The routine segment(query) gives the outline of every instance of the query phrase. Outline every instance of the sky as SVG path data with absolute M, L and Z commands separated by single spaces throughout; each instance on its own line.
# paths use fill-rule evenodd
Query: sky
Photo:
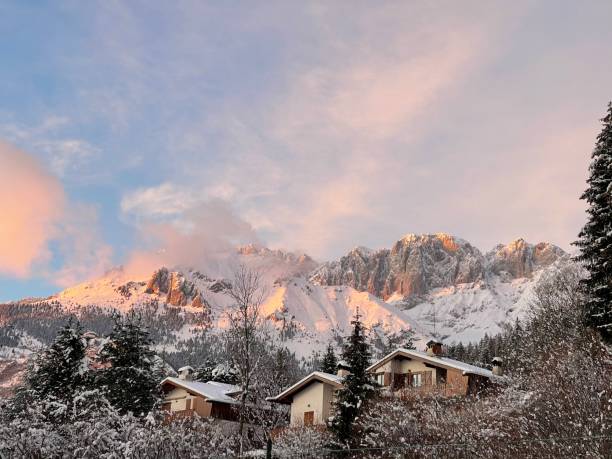
M 0 300 L 47 295 L 121 264 L 141 272 L 160 264 L 194 264 L 216 252 L 248 242 L 305 252 L 321 261 L 339 257 L 353 246 L 387 247 L 407 233 L 446 232 L 466 239 L 484 251 L 522 236 L 530 242 L 549 241 L 568 250 L 585 220 L 584 203 L 578 199 L 585 186 L 590 154 L 612 91 L 612 2 L 603 1 L 321 1 L 218 2 L 214 1 L 40 1 L 2 0 L 0 8 Z

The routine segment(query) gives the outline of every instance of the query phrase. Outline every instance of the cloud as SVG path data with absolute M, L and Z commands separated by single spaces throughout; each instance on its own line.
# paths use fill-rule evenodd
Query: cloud
M 34 148 L 46 154 L 49 158 L 52 171 L 62 178 L 69 174 L 80 173 L 82 166 L 100 153 L 98 149 L 82 139 L 62 139 L 60 140 L 42 140 L 34 142 Z
M 69 200 L 60 181 L 46 170 L 36 158 L 26 152 L 6 143 L 0 143 L 0 207 L 3 213 L 0 222 L 0 273 L 22 278 L 38 274 L 63 287 L 98 274 L 110 266 L 112 249 L 103 243 L 97 231 L 97 213 L 95 208 Z
M 167 182 L 154 187 L 142 188 L 129 192 L 122 198 L 120 204 L 122 212 L 126 215 L 139 220 L 143 219 L 154 220 L 171 216 L 180 216 L 187 210 L 191 209 L 200 202 L 202 198 L 198 198 L 195 194 L 184 188 L 169 182 Z
M 173 267 L 178 266 L 194 267 L 200 269 L 208 267 L 214 271 L 216 265 L 229 257 L 234 256 L 236 246 L 251 243 L 256 243 L 260 240 L 251 225 L 236 215 L 226 202 L 216 199 L 201 201 L 184 192 L 178 192 L 175 186 L 166 184 L 156 188 L 141 190 L 128 196 L 122 203 L 128 203 L 122 206 L 127 217 L 137 216 L 137 226 L 140 244 L 127 258 L 123 269 L 127 277 L 138 277 L 147 275 L 161 266 Z M 164 190 L 169 192 L 167 197 L 162 195 Z
M 288 66 L 278 87 L 267 100 L 252 104 L 230 100 L 211 122 L 208 118 L 194 120 L 193 126 L 182 127 L 188 132 L 189 143 L 177 145 L 193 152 L 192 161 L 198 163 L 205 155 L 200 148 L 213 136 L 230 139 L 219 146 L 222 160 L 203 168 L 199 182 L 239 191 L 231 198 L 236 208 L 252 222 L 270 244 L 279 247 L 299 247 L 320 258 L 337 255 L 359 240 L 379 217 L 380 203 L 395 199 L 397 179 L 412 171 L 413 154 L 405 149 L 428 133 L 436 111 L 487 58 L 487 28 L 496 21 L 490 17 L 486 27 L 448 17 L 429 17 L 431 12 L 424 12 L 427 18 L 407 19 L 406 10 L 385 7 L 368 21 L 360 10 L 351 19 L 352 30 L 341 33 L 327 24 L 328 11 L 312 18 L 319 36 L 307 36 L 322 46 L 315 60 Z M 431 39 L 414 46 L 425 35 Z
M 352 245 L 387 246 L 405 232 L 447 231 L 466 238 L 485 250 L 500 241 L 519 236 L 567 244 L 578 229 L 583 213 L 579 199 L 599 116 L 609 95 L 612 61 L 608 56 L 610 5 L 591 5 L 587 8 L 549 3 L 468 2 L 440 5 L 393 2 L 350 4 L 339 2 L 269 2 L 254 10 L 234 3 L 184 2 L 176 8 L 161 9 L 116 2 L 101 3 L 86 35 L 77 37 L 85 52 L 61 61 L 63 87 L 75 88 L 60 111 L 87 125 L 83 132 L 95 135 L 86 145 L 69 143 L 81 138 L 65 117 L 46 118 L 36 139 L 58 142 L 41 150 L 48 164 L 66 180 L 88 183 L 82 168 L 109 172 L 113 179 L 106 196 L 122 195 L 122 221 L 136 226 L 143 253 L 169 263 L 202 257 L 216 243 L 225 246 L 227 239 L 196 240 L 213 218 L 199 218 L 195 210 L 219 199 L 231 203 L 231 229 L 247 240 L 253 230 L 270 246 L 302 249 L 321 259 L 338 256 Z M 16 122 L 5 129 L 22 145 L 31 133 Z M 135 157 L 139 162 L 138 174 L 117 172 Z M 76 4 L 68 10 L 90 17 L 90 12 Z M 192 258 L 188 246 L 208 248 Z M 174 247 L 182 255 L 174 260 L 166 247 Z
M 35 126 L 26 126 L 10 122 L 4 122 L 0 124 L 0 135 L 11 142 L 37 154 L 44 158 L 49 167 L 54 174 L 63 179 L 70 178 L 78 181 L 87 178 L 91 179 L 94 174 L 86 169 L 101 156 L 101 150 L 84 139 L 67 136 L 64 131 L 70 128 L 72 124 L 68 117 L 56 116 L 48 116 Z
M 58 234 L 58 224 L 65 210 L 66 198 L 61 183 L 44 169 L 34 157 L 6 143 L 0 143 L 0 207 L 2 211 L 0 222 L 0 272 L 21 277 L 28 276 L 34 264 L 46 262 L 52 257 L 47 244 Z
M 62 287 L 68 287 L 100 275 L 113 266 L 113 248 L 108 244 L 104 242 L 99 232 L 98 212 L 95 206 L 82 203 L 73 203 L 69 213 L 65 214 L 60 225 L 61 234 L 56 241 L 57 250 L 61 257 L 61 265 L 57 268 L 47 271 L 47 276 L 52 279 L 55 284 Z

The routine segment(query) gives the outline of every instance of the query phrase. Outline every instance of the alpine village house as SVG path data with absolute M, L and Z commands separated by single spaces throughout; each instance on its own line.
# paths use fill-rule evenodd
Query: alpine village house
M 442 356 L 442 344 L 435 341 L 428 341 L 426 352 L 399 348 L 372 364 L 367 370 L 382 389 L 400 394 L 406 391 L 418 391 L 422 393 L 436 393 L 442 396 L 470 396 L 491 385 L 502 375 L 501 359 L 494 359 L 492 371 Z M 270 400 L 290 405 L 290 422 L 291 426 L 306 425 L 320 425 L 325 423 L 331 413 L 335 392 L 342 387 L 342 381 L 348 369 L 339 366 L 338 374 L 314 372 L 299 381 Z
M 442 396 L 470 396 L 491 385 L 502 375 L 501 359 L 494 359 L 492 371 L 442 356 L 442 344 L 435 341 L 429 341 L 425 352 L 399 348 L 378 360 L 367 369 L 382 390 L 387 390 L 400 395 L 408 391 L 418 391 L 422 393 L 436 393 Z M 164 379 L 161 384 L 164 395 L 163 409 L 167 411 L 170 418 L 195 415 L 231 421 L 236 419 L 234 407 L 238 402 L 237 397 L 240 393 L 240 387 L 216 382 L 197 382 L 191 380 L 192 367 L 184 367 L 179 370 L 179 378 L 169 377 Z M 336 391 L 342 388 L 344 376 L 350 371 L 346 367 L 339 365 L 337 375 L 316 371 L 303 378 L 268 401 L 290 405 L 290 422 L 291 426 L 308 425 L 323 425 L 330 416 Z
M 213 381 L 205 382 L 192 381 L 193 367 L 187 366 L 178 369 L 179 377 L 167 377 L 161 382 L 161 386 L 164 398 L 161 408 L 169 414 L 169 418 L 180 417 L 188 417 L 196 414 L 201 417 L 220 419 L 230 421 L 237 420 L 234 407 L 238 402 L 236 398 L 241 392 L 238 386 Z

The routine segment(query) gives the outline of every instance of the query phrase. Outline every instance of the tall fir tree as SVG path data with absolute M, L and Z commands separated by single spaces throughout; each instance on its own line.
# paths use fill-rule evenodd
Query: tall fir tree
M 330 342 L 327 347 L 326 352 L 321 363 L 321 371 L 327 373 L 332 374 L 336 374 L 337 370 L 338 363 L 337 359 L 332 343 Z
M 353 331 L 343 349 L 342 357 L 343 363 L 347 365 L 350 372 L 344 377 L 343 388 L 339 390 L 334 404 L 335 414 L 331 423 L 331 427 L 341 444 L 346 445 L 351 444 L 353 425 L 355 420 L 359 414 L 364 403 L 374 392 L 375 388 L 372 380 L 366 371 L 370 363 L 371 353 L 366 337 L 365 329 L 360 319 L 359 310 L 351 322 Z
M 130 412 L 137 416 L 145 415 L 152 409 L 159 398 L 159 380 L 156 364 L 155 354 L 151 348 L 152 342 L 147 331 L 142 328 L 137 318 L 133 315 L 126 318 L 116 317 L 113 329 L 100 353 L 101 363 L 106 367 L 100 372 L 99 382 L 111 404 L 123 414 Z
M 28 404 L 39 402 L 50 407 L 49 414 L 54 413 L 53 418 L 57 421 L 63 421 L 68 414 L 66 409 L 59 408 L 62 406 L 67 407 L 72 401 L 75 394 L 88 386 L 88 363 L 86 355 L 86 343 L 83 337 L 80 325 L 70 320 L 58 333 L 55 342 L 35 358 L 27 370 L 23 385 L 17 391 L 14 405 L 17 410 L 23 409 Z
M 575 258 L 583 263 L 588 272 L 588 276 L 581 282 L 588 297 L 585 307 L 585 319 L 588 325 L 598 329 L 606 343 L 612 343 L 612 102 L 609 102 L 607 115 L 602 120 L 603 128 L 597 139 L 589 169 L 588 187 L 581 197 L 589 206 L 587 210 L 588 216 L 587 222 L 579 234 L 579 240 L 575 243 L 580 249 L 580 254 Z

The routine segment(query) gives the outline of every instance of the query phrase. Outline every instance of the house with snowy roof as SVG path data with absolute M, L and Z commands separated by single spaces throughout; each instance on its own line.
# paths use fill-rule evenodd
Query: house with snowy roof
M 196 414 L 201 417 L 235 421 L 237 412 L 233 408 L 239 403 L 236 397 L 242 392 L 238 386 L 212 381 L 206 382 L 192 381 L 193 367 L 187 366 L 179 369 L 179 377 L 167 377 L 160 383 L 163 395 L 162 409 L 172 417 L 188 417 Z
M 493 362 L 493 371 L 445 357 L 442 352 L 442 344 L 432 340 L 427 343 L 427 347 L 425 352 L 409 349 L 399 348 L 372 364 L 367 370 L 374 378 L 378 385 L 393 392 L 410 390 L 425 393 L 435 393 L 445 396 L 467 396 L 475 394 L 489 386 L 501 375 L 501 360 L 497 359 Z
M 442 343 L 429 341 L 425 352 L 399 348 L 372 364 L 367 370 L 382 389 L 398 394 L 413 391 L 421 394 L 434 393 L 446 396 L 468 396 L 476 393 L 488 386 L 501 374 L 500 360 L 494 361 L 494 367 L 492 371 L 442 356 Z M 269 400 L 273 402 L 291 404 L 291 426 L 325 424 L 332 411 L 332 407 L 336 392 L 342 387 L 344 377 L 349 372 L 345 367 L 339 366 L 338 375 L 320 372 L 313 372 Z
M 269 399 L 271 401 L 290 405 L 290 423 L 292 426 L 303 425 L 316 425 L 325 424 L 327 419 L 331 414 L 332 403 L 334 399 L 336 391 L 341 388 L 345 370 L 340 369 L 338 374 L 333 374 L 316 371 L 310 374 L 294 384 L 276 396 Z

